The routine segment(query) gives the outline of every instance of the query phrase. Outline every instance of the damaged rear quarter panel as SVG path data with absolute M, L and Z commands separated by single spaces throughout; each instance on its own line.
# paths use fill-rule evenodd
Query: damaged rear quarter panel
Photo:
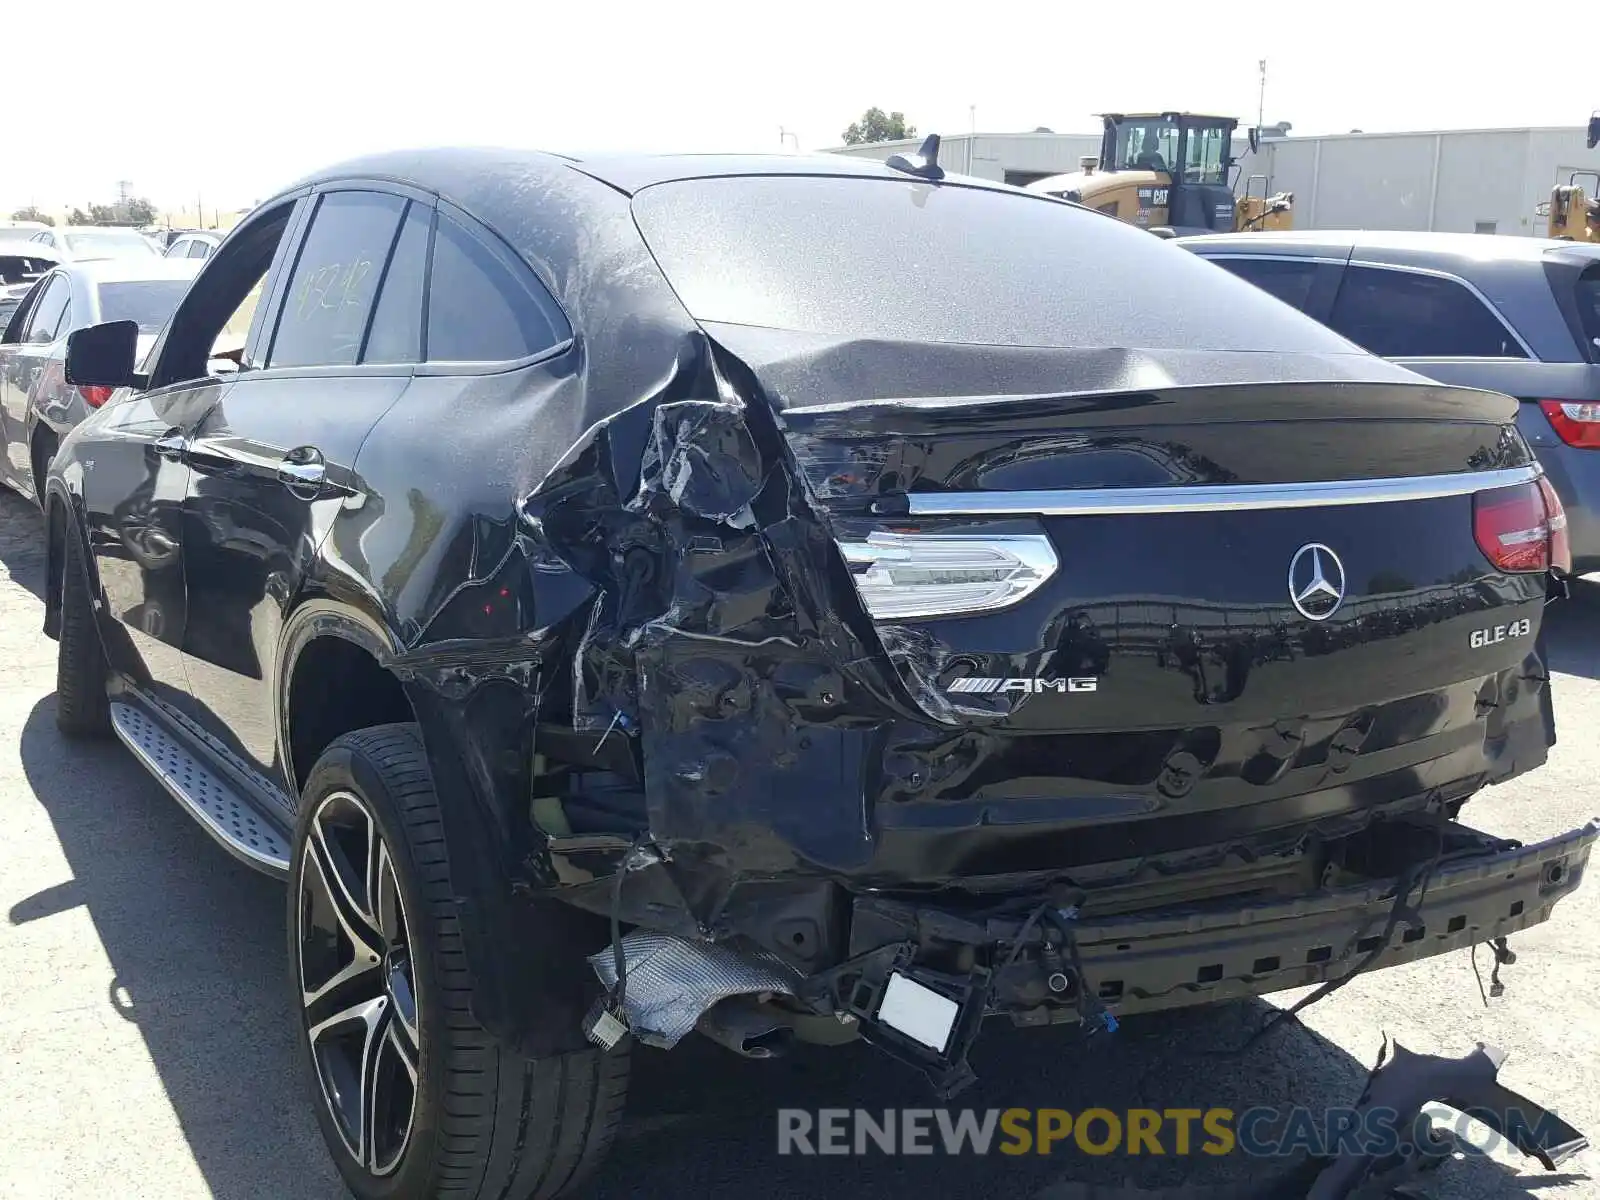
M 480 1020 L 533 1051 L 551 1049 L 549 1025 L 578 1029 L 578 1019 L 534 1022 L 527 989 L 564 1002 L 565 981 L 586 978 L 560 950 L 584 934 L 537 895 L 555 881 L 544 839 L 529 817 L 534 725 L 545 720 L 588 731 L 638 709 L 634 638 L 648 654 L 648 620 L 683 620 L 741 627 L 766 607 L 738 577 L 764 571 L 748 508 L 764 479 L 738 409 L 719 396 L 707 340 L 685 313 L 641 244 L 623 195 L 575 171 L 526 172 L 513 157 L 502 170 L 464 174 L 443 196 L 502 236 L 529 263 L 567 313 L 576 337 L 565 351 L 532 364 L 467 375 L 424 367 L 368 436 L 355 465 L 360 494 L 338 511 L 305 597 L 320 608 L 305 632 L 360 638 L 403 683 L 420 723 L 458 858 L 452 874 L 470 961 L 484 983 Z M 671 513 L 696 536 L 713 528 L 750 547 L 745 555 L 693 553 L 722 599 L 674 583 L 695 573 L 678 559 Z

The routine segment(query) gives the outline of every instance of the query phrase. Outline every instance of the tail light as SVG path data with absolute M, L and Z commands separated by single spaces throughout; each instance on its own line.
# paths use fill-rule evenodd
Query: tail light
M 111 396 L 115 389 L 109 386 L 93 385 L 80 385 L 77 390 L 87 405 L 92 408 L 97 408 L 104 404 Z
M 1476 493 L 1473 498 L 1474 535 L 1479 548 L 1496 568 L 1509 572 L 1533 572 L 1556 568 L 1562 571 L 1570 571 L 1571 560 L 1566 517 L 1562 504 L 1546 478 L 1541 476 L 1535 481 Z
M 1542 411 L 1556 433 L 1565 444 L 1579 448 L 1600 448 L 1600 403 L 1584 403 L 1545 399 L 1538 402 Z
M 859 595 L 870 614 L 879 621 L 915 617 L 954 617 L 995 611 L 1016 604 L 1052 577 L 1059 564 L 1049 539 L 1041 535 L 968 536 L 872 532 L 865 542 L 845 542 L 841 546 Z
M 1545 508 L 1547 525 L 1550 532 L 1550 552 L 1551 566 L 1565 575 L 1572 571 L 1572 560 L 1568 522 L 1562 502 L 1547 477 L 1541 475 L 1537 482 Z

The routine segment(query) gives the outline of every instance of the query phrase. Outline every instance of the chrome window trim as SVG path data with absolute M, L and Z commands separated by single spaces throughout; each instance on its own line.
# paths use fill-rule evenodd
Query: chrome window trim
M 1223 259 L 1234 261 L 1248 261 L 1261 260 L 1341 266 L 1346 265 L 1346 259 L 1329 257 L 1321 255 L 1305 255 L 1262 253 L 1250 253 L 1233 250 L 1216 253 L 1207 253 L 1204 247 L 1195 247 L 1190 252 L 1208 260 Z
M 1004 516 L 1008 515 L 1085 516 L 1244 511 L 1405 502 L 1461 495 L 1535 481 L 1543 471 L 1535 464 L 1493 471 L 1365 480 L 1229 485 L 986 492 L 917 493 L 906 496 L 909 516 Z

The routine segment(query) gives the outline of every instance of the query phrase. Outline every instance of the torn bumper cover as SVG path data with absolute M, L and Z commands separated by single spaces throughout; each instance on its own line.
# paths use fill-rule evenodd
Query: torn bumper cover
M 1343 1200 L 1365 1184 L 1396 1186 L 1408 1177 L 1437 1166 L 1456 1147 L 1453 1139 L 1439 1137 L 1422 1124 L 1422 1108 L 1430 1102 L 1439 1102 L 1474 1118 L 1551 1172 L 1588 1147 L 1587 1138 L 1553 1113 L 1500 1083 L 1497 1075 L 1506 1058 L 1505 1052 L 1480 1043 L 1475 1051 L 1459 1059 L 1414 1054 L 1397 1043 L 1386 1065 L 1382 1054 L 1357 1106 L 1357 1116 L 1385 1113 L 1413 1131 L 1414 1139 L 1404 1152 L 1384 1161 L 1354 1150 L 1342 1150 L 1316 1177 L 1305 1200 Z
M 861 894 L 849 903 L 849 957 L 804 977 L 789 977 L 771 954 L 685 936 L 632 934 L 627 939 L 626 1019 L 649 1040 L 670 1045 L 712 1006 L 734 994 L 765 992 L 792 1006 L 797 1015 L 829 1015 L 857 1022 L 862 1037 L 899 1059 L 923 1069 L 942 1096 L 952 1094 L 972 1079 L 965 1056 L 985 1017 L 1004 1014 L 1020 1026 L 1092 1020 L 1114 1029 L 1116 1016 L 1220 1001 L 1337 980 L 1359 969 L 1392 966 L 1508 936 L 1548 918 L 1557 902 L 1579 886 L 1600 828 L 1593 824 L 1526 848 L 1509 843 L 1442 861 L 1411 882 L 1375 881 L 1267 902 L 1194 905 L 1095 918 L 1047 895 L 1025 914 L 983 917 L 932 905 Z M 604 984 L 616 984 L 610 950 L 592 960 Z

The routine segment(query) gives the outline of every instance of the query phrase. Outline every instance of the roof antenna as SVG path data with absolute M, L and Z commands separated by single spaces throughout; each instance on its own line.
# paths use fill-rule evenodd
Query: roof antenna
M 946 174 L 937 161 L 941 138 L 938 134 L 928 134 L 916 155 L 908 156 L 898 153 L 892 155 L 884 161 L 888 167 L 934 181 L 943 179 Z

